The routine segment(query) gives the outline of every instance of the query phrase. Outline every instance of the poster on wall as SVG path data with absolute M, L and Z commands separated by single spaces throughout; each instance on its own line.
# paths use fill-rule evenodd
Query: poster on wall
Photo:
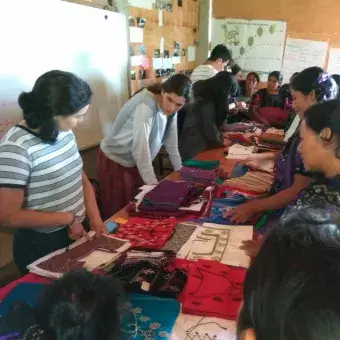
M 258 72 L 262 81 L 266 81 L 269 73 L 276 70 L 281 70 L 286 31 L 286 23 L 281 21 L 254 20 L 234 19 L 212 19 L 212 25 L 211 48 L 219 44 L 225 44 L 232 52 L 233 60 L 242 68 L 244 76 L 251 71 Z
M 331 48 L 329 52 L 329 55 L 327 72 L 331 74 L 340 74 L 340 48 Z
M 324 67 L 325 61 L 326 56 L 328 48 L 328 42 L 316 41 L 301 39 L 287 38 L 284 56 L 283 61 L 282 69 L 284 81 L 288 83 L 290 78 L 295 72 L 299 72 L 306 68 L 314 66 Z

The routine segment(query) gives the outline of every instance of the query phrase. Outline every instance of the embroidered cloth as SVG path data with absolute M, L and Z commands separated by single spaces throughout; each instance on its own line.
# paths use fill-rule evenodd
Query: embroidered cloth
M 243 290 L 243 284 L 246 274 L 246 270 L 242 268 L 237 268 L 224 265 L 218 262 L 199 260 L 189 273 L 187 285 L 184 295 L 184 301 L 182 307 L 183 313 L 188 314 L 222 318 L 225 319 L 235 320 L 242 300 Z
M 130 294 L 130 304 L 125 309 L 121 319 L 121 331 L 118 340 L 168 340 L 180 310 L 180 304 L 176 300 L 138 294 Z
M 130 218 L 127 224 L 123 224 L 119 226 L 118 231 L 115 235 L 116 237 L 126 239 L 131 242 L 132 247 L 149 249 L 153 250 L 157 250 L 161 249 L 168 240 L 172 234 L 177 222 L 175 218 L 171 218 L 160 220 L 156 220 L 137 218 Z
M 186 258 L 190 260 L 201 260 L 199 259 L 218 261 L 224 264 L 240 267 L 248 268 L 250 263 L 250 257 L 246 255 L 245 251 L 240 249 L 243 240 L 249 240 L 253 238 L 253 226 L 233 226 L 204 223 L 203 227 L 198 229 L 197 233 L 194 234 L 194 238 L 191 242 L 190 246 L 190 250 Z

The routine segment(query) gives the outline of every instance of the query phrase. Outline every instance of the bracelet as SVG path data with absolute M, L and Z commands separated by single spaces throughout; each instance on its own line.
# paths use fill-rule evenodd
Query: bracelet
M 70 227 L 75 223 L 76 219 L 76 218 L 75 214 L 71 214 L 73 215 L 71 222 L 63 226 L 66 228 L 69 228 Z

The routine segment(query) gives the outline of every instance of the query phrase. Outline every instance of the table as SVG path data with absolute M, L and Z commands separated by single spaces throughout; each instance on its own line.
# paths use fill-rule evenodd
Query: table
M 195 157 L 196 160 L 209 161 L 216 160 L 220 161 L 220 167 L 227 173 L 229 173 L 233 167 L 237 162 L 236 160 L 232 159 L 225 159 L 224 148 L 217 148 L 210 150 L 206 151 L 199 154 Z M 121 222 L 126 221 L 129 217 L 127 213 L 125 208 L 124 208 L 118 212 L 111 217 L 109 221 L 117 222 Z M 178 172 L 172 172 L 166 179 L 173 180 L 179 180 L 180 176 Z
M 229 173 L 237 161 L 236 160 L 226 159 L 223 152 L 224 148 L 219 148 L 217 149 L 209 150 L 202 153 L 198 155 L 194 158 L 198 160 L 203 160 L 207 161 L 216 160 L 220 161 L 220 165 L 224 170 L 225 172 Z M 16 286 L 19 282 L 41 282 L 46 280 L 33 274 L 27 274 L 19 279 L 10 283 L 6 286 L 0 288 L 0 300 L 6 296 L 9 291 Z M 125 208 L 120 211 L 111 217 L 109 220 L 118 222 L 124 220 L 126 221 L 129 217 L 127 213 Z M 172 172 L 167 178 L 171 180 L 179 180 L 180 176 L 178 172 Z

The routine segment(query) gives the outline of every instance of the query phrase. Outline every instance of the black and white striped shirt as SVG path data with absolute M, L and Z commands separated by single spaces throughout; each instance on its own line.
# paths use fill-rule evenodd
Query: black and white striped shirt
M 8 187 L 25 188 L 25 193 L 23 207 L 25 209 L 47 212 L 72 212 L 83 221 L 85 214 L 85 209 L 83 193 L 82 176 L 83 163 L 77 147 L 74 135 L 72 131 L 64 132 L 59 133 L 57 140 L 54 144 L 45 143 L 39 137 L 29 130 L 24 127 L 17 125 L 9 130 L 0 142 L 0 187 Z M 40 228 L 35 230 L 46 233 L 58 230 L 61 228 Z

